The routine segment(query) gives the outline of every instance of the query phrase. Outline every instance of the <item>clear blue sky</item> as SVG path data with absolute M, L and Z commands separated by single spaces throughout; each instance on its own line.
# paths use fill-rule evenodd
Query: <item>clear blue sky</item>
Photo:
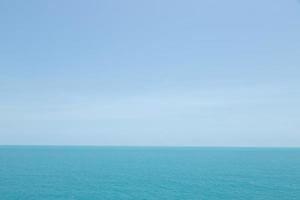
M 189 145 L 222 146 L 300 146 L 300 3 L 296 0 L 253 0 L 249 1 L 233 0 L 220 1 L 204 0 L 127 0 L 43 0 L 0 0 L 0 144 L 66 144 L 121 145 Z

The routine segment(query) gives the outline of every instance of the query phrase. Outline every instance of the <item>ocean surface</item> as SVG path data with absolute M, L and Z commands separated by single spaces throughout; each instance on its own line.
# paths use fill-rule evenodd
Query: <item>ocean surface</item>
M 300 200 L 300 149 L 286 148 L 206 148 L 188 147 L 184 148 L 170 147 L 92 147 L 26 146 L 0 146 L 0 200 L 298 200 Z

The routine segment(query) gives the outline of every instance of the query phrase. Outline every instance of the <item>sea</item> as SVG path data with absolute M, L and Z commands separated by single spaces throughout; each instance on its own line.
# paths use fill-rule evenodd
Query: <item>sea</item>
M 0 146 L 0 200 L 300 200 L 300 148 L 251 148 L 183 147 L 131 147 L 61 146 Z

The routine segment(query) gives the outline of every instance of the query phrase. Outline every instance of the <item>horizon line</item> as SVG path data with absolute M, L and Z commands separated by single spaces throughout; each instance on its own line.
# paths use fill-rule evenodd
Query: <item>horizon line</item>
M 231 145 L 223 145 L 225 146 L 219 145 L 221 146 L 213 145 L 106 145 L 78 144 L 0 144 L 0 147 L 118 147 L 135 148 L 133 147 L 141 148 L 145 147 L 152 148 L 300 148 L 300 146 L 251 146 L 252 145 L 247 146 L 243 146 L 235 145 L 237 146 Z

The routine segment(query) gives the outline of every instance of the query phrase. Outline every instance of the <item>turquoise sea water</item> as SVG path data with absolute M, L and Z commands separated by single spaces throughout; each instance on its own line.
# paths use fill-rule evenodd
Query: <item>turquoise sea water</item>
M 3 146 L 0 149 L 0 200 L 141 200 L 274 200 L 300 200 L 300 149 L 268 148 L 194 148 L 148 147 L 38 147 Z

